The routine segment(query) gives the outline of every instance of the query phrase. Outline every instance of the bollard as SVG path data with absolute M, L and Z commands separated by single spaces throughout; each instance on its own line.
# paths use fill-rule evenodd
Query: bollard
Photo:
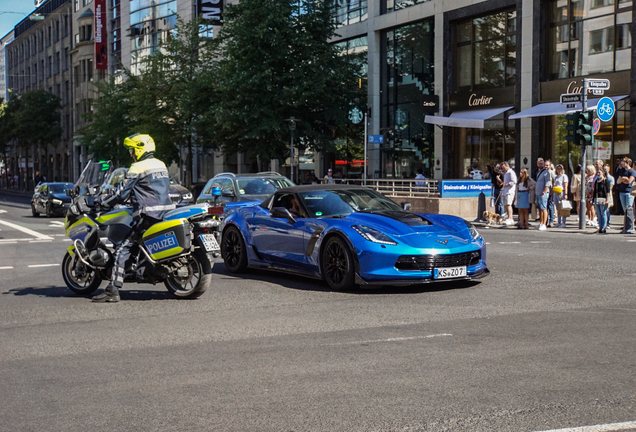
M 479 222 L 486 221 L 486 219 L 484 219 L 483 215 L 486 210 L 486 203 L 485 199 L 486 199 L 484 192 L 483 191 L 479 193 L 478 200 L 478 212 L 477 217 L 474 222 Z

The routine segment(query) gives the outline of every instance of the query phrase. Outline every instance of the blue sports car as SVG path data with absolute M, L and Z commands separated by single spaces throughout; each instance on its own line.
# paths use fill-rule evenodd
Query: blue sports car
M 406 285 L 448 280 L 473 279 L 485 276 L 489 273 L 486 263 L 486 243 L 472 224 L 456 216 L 432 214 L 417 214 L 404 211 L 400 206 L 376 191 L 362 186 L 338 185 L 307 185 L 280 189 L 260 204 L 242 207 L 224 219 L 221 252 L 228 271 L 238 273 L 249 267 L 285 271 L 325 280 L 332 290 L 347 290 L 359 285 Z

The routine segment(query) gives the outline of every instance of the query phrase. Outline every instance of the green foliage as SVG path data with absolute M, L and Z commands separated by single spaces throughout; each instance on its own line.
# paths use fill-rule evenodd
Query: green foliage
M 310 147 L 320 151 L 327 149 L 338 130 L 346 128 L 348 112 L 354 99 L 363 95 L 356 85 L 362 72 L 361 65 L 344 56 L 340 48 L 328 42 L 335 34 L 332 3 L 318 0 L 309 0 L 302 3 L 290 0 L 244 0 L 226 7 L 223 28 L 216 39 L 221 53 L 217 74 L 218 88 L 211 119 L 216 129 L 216 138 L 226 154 L 241 152 L 267 159 L 285 157 L 289 152 L 290 133 L 286 119 L 292 116 L 300 120 L 295 135 L 300 148 Z
M 0 128 L 1 141 L 5 143 L 13 139 L 18 139 L 19 146 L 26 147 L 32 145 L 41 146 L 58 144 L 61 140 L 62 133 L 61 120 L 61 101 L 59 97 L 42 90 L 33 90 L 21 95 L 12 95 L 5 107 Z

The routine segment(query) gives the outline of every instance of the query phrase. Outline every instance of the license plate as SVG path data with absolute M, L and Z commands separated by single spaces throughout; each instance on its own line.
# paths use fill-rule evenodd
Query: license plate
M 206 252 L 212 252 L 220 250 L 220 247 L 214 235 L 212 234 L 202 234 L 199 236 L 206 250 Z
M 466 276 L 466 267 L 465 266 L 461 267 L 453 267 L 434 269 L 433 275 L 434 279 L 440 279 L 453 278 L 462 277 Z

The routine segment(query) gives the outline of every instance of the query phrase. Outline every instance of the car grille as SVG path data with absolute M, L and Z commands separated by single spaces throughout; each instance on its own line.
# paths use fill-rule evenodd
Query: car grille
M 473 266 L 479 264 L 481 257 L 481 251 L 474 251 L 466 253 L 442 255 L 416 255 L 400 256 L 397 260 L 395 264 L 396 269 L 410 271 L 431 271 L 435 268 L 467 266 Z

